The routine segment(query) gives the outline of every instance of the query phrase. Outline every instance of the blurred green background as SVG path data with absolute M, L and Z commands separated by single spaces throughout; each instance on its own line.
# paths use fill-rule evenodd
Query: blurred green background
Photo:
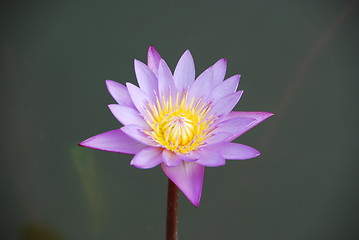
M 244 239 L 248 240 L 279 239 L 359 239 L 358 222 L 358 132 L 358 64 L 359 60 L 358 1 L 179 1 L 11 1 L 1 4 L 1 121 L 0 184 L 1 188 L 0 239 L 43 240 L 164 239 L 167 180 L 160 167 L 148 170 L 141 170 L 129 166 L 131 156 L 76 147 L 76 143 L 94 135 L 120 126 L 106 106 L 114 102 L 106 89 L 104 80 L 111 79 L 123 83 L 136 81 L 133 68 L 133 58 L 145 61 L 148 45 L 153 44 L 173 70 L 178 59 L 186 49 L 190 49 L 194 57 L 198 74 L 220 58 L 228 58 L 227 77 L 238 73 L 242 74 L 240 86 L 245 92 L 236 110 L 275 112 L 274 116 L 235 141 L 258 148 L 263 153 L 260 157 L 246 161 L 229 161 L 225 167 L 207 168 L 201 204 L 199 208 L 194 208 L 182 194 L 180 198 L 180 239 Z

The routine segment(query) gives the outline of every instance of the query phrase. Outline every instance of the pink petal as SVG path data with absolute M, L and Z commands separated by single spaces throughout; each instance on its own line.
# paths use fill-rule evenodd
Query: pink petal
M 162 155 L 162 150 L 161 148 L 151 147 L 147 147 L 135 155 L 130 164 L 138 168 L 145 169 L 152 168 L 163 162 Z
M 233 131 L 233 136 L 227 141 L 231 141 L 241 135 L 269 117 L 273 116 L 273 113 L 265 112 L 251 112 L 233 111 L 228 114 L 224 119 L 225 120 L 236 118 L 238 120 L 232 120 L 233 122 L 237 121 L 241 123 L 238 129 Z
M 199 164 L 200 164 L 204 166 L 213 167 L 225 165 L 226 162 L 225 159 L 219 152 L 213 151 L 203 150 L 205 151 L 201 151 L 200 156 L 200 158 L 195 162 Z
M 260 155 L 260 152 L 257 150 L 253 148 L 242 144 L 234 143 L 226 143 L 222 145 L 221 145 L 220 149 L 222 156 L 226 159 L 230 159 L 243 160 L 252 158 L 256 157 Z
M 160 98 L 162 94 L 167 99 L 170 93 L 175 93 L 176 91 L 176 89 L 171 71 L 165 61 L 161 59 L 160 61 L 158 73 L 158 85 L 160 96 Z
M 222 82 L 216 87 L 215 87 L 211 93 L 211 98 L 215 101 L 217 101 L 226 96 L 230 94 L 235 92 L 237 88 L 239 83 L 240 75 L 235 75 Z
M 179 61 L 176 67 L 174 74 L 174 81 L 178 91 L 182 91 L 183 89 L 187 89 L 193 84 L 195 77 L 195 70 L 194 61 L 192 56 L 189 50 L 187 50 L 182 56 Z
M 78 144 L 79 145 L 85 147 L 101 150 L 113 152 L 117 152 L 129 154 L 135 154 L 142 150 L 142 149 L 146 147 L 145 145 L 131 138 L 119 129 L 114 130 L 99 134 L 88 139 Z
M 181 164 L 182 163 L 182 159 L 176 154 L 171 151 L 164 149 L 162 153 L 162 157 L 164 161 L 164 165 L 165 164 L 168 166 L 177 166 Z
M 213 66 L 213 76 L 214 86 L 215 86 L 221 83 L 224 79 L 226 72 L 227 63 L 226 59 L 219 59 Z
M 150 139 L 148 135 L 144 133 L 143 128 L 142 130 L 139 126 L 133 125 L 127 125 L 121 128 L 121 130 L 129 136 L 134 139 L 146 145 L 151 146 L 159 146 L 151 139 Z
M 139 85 L 142 91 L 143 91 L 153 100 L 154 100 L 155 92 L 159 91 L 158 90 L 158 84 L 156 76 L 154 74 L 148 66 L 141 62 L 137 60 L 134 60 L 134 64 L 136 76 Z
M 106 80 L 106 84 L 107 88 L 111 95 L 115 100 L 118 104 L 127 106 L 134 107 L 134 105 L 128 91 L 126 87 L 121 84 L 111 80 Z
M 130 107 L 116 104 L 110 104 L 109 107 L 112 113 L 117 119 L 119 121 L 124 125 L 136 125 L 144 129 L 145 129 L 149 130 L 150 128 L 138 111 Z
M 153 72 L 157 77 L 158 74 L 159 63 L 161 58 L 161 56 L 160 55 L 153 46 L 150 46 L 148 50 L 148 59 L 147 64 L 148 66 Z
M 164 172 L 170 180 L 174 182 L 179 188 L 187 197 L 191 203 L 197 207 L 199 206 L 200 198 L 201 198 L 203 182 L 204 174 L 204 166 L 193 162 L 189 162 L 183 161 L 181 165 L 173 167 L 166 166 L 165 164 L 161 164 L 162 168 Z
M 211 108 L 209 116 L 213 114 L 214 114 L 217 116 L 224 116 L 228 114 L 235 106 L 239 100 L 243 93 L 243 91 L 239 91 L 228 95 L 227 96 L 222 98 L 218 101 L 214 103 L 213 107 Z

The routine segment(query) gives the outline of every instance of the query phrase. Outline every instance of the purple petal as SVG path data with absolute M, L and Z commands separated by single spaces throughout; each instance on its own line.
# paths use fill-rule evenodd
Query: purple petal
M 225 141 L 230 137 L 233 136 L 229 133 L 219 132 L 221 133 L 214 133 L 212 136 L 205 140 L 205 144 L 206 146 L 215 144 Z
M 222 145 L 221 146 L 220 148 L 222 156 L 226 159 L 230 159 L 243 160 L 252 158 L 256 157 L 260 155 L 260 152 L 257 150 L 253 148 L 242 144 L 234 143 L 226 143 Z
M 273 114 L 274 113 L 264 112 L 249 112 L 233 111 L 228 114 L 224 119 L 225 120 L 235 119 L 237 120 L 233 120 L 229 123 L 233 123 L 237 121 L 240 126 L 235 130 L 233 130 L 233 136 L 227 141 L 231 141 L 241 135 L 255 126 L 266 119 L 272 116 Z M 223 124 L 224 126 L 224 121 Z
M 114 130 L 99 134 L 88 139 L 78 144 L 79 145 L 85 147 L 101 150 L 113 152 L 117 152 L 129 154 L 135 154 L 142 150 L 142 149 L 146 147 L 145 145 L 131 138 L 119 129 Z
M 150 139 L 148 135 L 144 133 L 143 128 L 142 130 L 139 126 L 133 125 L 127 125 L 121 128 L 121 130 L 129 136 L 138 141 L 146 145 L 151 146 L 159 146 L 154 141 Z
M 111 95 L 115 100 L 118 104 L 127 106 L 134 107 L 134 105 L 128 91 L 126 87 L 121 84 L 111 80 L 106 80 L 106 84 L 107 88 Z
M 213 66 L 213 76 L 214 86 L 215 86 L 221 83 L 224 79 L 226 73 L 226 69 L 227 63 L 226 59 L 219 59 Z
M 158 91 L 158 84 L 156 76 L 154 74 L 148 66 L 141 62 L 137 60 L 134 60 L 135 71 L 137 80 L 139 85 L 142 91 L 143 90 L 153 101 L 156 92 Z
M 163 95 L 166 99 L 169 95 L 169 93 L 175 93 L 176 91 L 176 89 L 171 71 L 165 61 L 161 59 L 160 61 L 158 73 L 158 85 L 160 96 Z
M 199 97 L 204 97 L 204 98 L 208 96 L 213 88 L 214 84 L 213 77 L 213 66 L 211 66 L 199 75 L 190 88 L 189 93 L 189 100 L 192 100 L 194 97 L 196 101 Z
M 158 74 L 159 63 L 161 58 L 161 56 L 160 55 L 153 46 L 150 46 L 148 50 L 148 59 L 147 63 L 148 66 L 153 72 L 157 77 Z
M 138 168 L 145 169 L 152 168 L 163 162 L 162 155 L 162 150 L 161 148 L 151 147 L 147 147 L 135 155 L 130 164 Z
M 199 160 L 195 162 L 199 164 L 200 164 L 204 166 L 213 167 L 225 165 L 226 162 L 224 157 L 218 152 L 214 151 L 205 150 L 201 151 Z
M 182 91 L 183 89 L 187 89 L 193 84 L 195 77 L 195 70 L 194 61 L 192 56 L 189 50 L 187 50 L 182 56 L 179 61 L 176 67 L 174 74 L 174 81 L 178 91 Z
M 255 123 L 255 119 L 253 118 L 249 118 L 240 117 L 236 118 L 233 118 L 225 120 L 219 123 L 216 128 L 212 133 L 216 134 L 217 133 L 226 133 L 230 134 L 229 140 L 230 139 L 231 139 L 231 141 L 234 136 L 238 137 L 249 129 L 251 125 Z
M 227 115 L 226 118 L 227 119 L 240 117 L 244 117 L 255 118 L 258 123 L 259 123 L 264 120 L 275 114 L 268 112 L 255 112 L 237 111 L 233 111 Z
M 143 116 L 147 116 L 147 114 L 146 110 L 148 106 L 149 100 L 149 98 L 146 93 L 136 86 L 130 83 L 126 83 L 128 91 L 132 99 L 134 104 L 137 109 L 142 115 Z
M 177 155 L 183 160 L 188 161 L 192 162 L 190 161 L 195 161 L 199 159 L 200 155 L 199 155 L 198 151 L 190 151 L 192 152 L 184 153 L 177 153 Z
M 211 93 L 211 98 L 215 101 L 217 101 L 226 96 L 230 94 L 235 92 L 237 88 L 239 83 L 240 75 L 235 75 L 222 82 L 216 87 L 215 87 Z
M 145 129 L 149 130 L 150 128 L 138 111 L 130 107 L 116 104 L 110 104 L 109 107 L 112 113 L 117 119 L 119 121 L 124 125 L 136 125 L 144 129 Z
M 200 198 L 201 198 L 203 182 L 204 174 L 204 166 L 193 162 L 188 162 L 184 161 L 181 165 L 174 167 L 169 167 L 164 164 L 161 164 L 163 170 L 167 177 L 176 184 L 187 197 L 191 203 L 197 207 L 199 206 Z
M 239 91 L 228 95 L 227 96 L 222 98 L 218 101 L 214 103 L 213 107 L 211 108 L 209 116 L 213 114 L 217 116 L 224 116 L 228 114 L 235 106 L 239 100 L 243 93 L 243 91 Z
M 162 157 L 165 165 L 166 164 L 168 166 L 177 166 L 181 164 L 182 163 L 182 159 L 176 154 L 171 151 L 164 149 L 162 153 Z

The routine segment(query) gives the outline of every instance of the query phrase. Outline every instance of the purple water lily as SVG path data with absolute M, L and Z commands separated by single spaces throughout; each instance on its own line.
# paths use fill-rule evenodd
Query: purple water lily
M 195 67 L 193 58 L 189 50 L 185 51 L 178 63 L 173 74 L 166 63 L 161 57 L 154 47 L 150 46 L 148 50 L 148 65 L 136 60 L 134 61 L 135 71 L 139 87 L 127 82 L 126 87 L 119 83 L 110 80 L 106 81 L 108 90 L 117 103 L 109 105 L 111 112 L 124 126 L 118 129 L 99 134 L 84 141 L 78 145 L 106 151 L 135 154 L 130 164 L 141 169 L 152 168 L 160 164 L 164 172 L 182 191 L 195 206 L 199 206 L 202 190 L 205 166 L 212 167 L 225 165 L 225 159 L 233 159 L 242 160 L 256 157 L 260 155 L 259 151 L 249 146 L 230 142 L 274 114 L 267 112 L 244 112 L 232 111 L 244 91 L 236 91 L 241 75 L 235 75 L 225 80 L 226 66 L 226 59 L 221 59 L 202 73 L 195 80 Z

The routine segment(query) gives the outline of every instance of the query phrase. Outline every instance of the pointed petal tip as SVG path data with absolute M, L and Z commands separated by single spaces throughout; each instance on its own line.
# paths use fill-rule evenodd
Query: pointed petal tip
M 184 161 L 181 165 L 174 167 L 169 167 L 162 163 L 161 166 L 166 176 L 173 182 L 177 185 L 177 186 L 184 194 L 192 204 L 198 208 L 201 197 L 203 184 L 204 172 L 204 166 L 197 164 L 193 162 L 188 162 Z
M 200 204 L 200 200 L 201 196 L 200 195 L 198 199 L 193 199 L 195 200 L 188 198 L 191 203 L 196 207 L 198 208 Z
M 140 60 L 134 59 L 134 65 L 136 69 L 136 65 L 137 66 L 142 62 L 138 61 Z
M 117 84 L 119 83 L 113 80 L 108 80 L 110 79 L 106 80 L 105 81 L 106 86 L 108 89 L 112 86 Z
M 217 62 L 217 63 L 221 63 L 226 64 L 227 63 L 227 59 L 225 58 L 221 58 L 223 59 L 219 59 Z
M 149 44 L 148 53 L 153 53 L 157 55 L 159 55 L 158 52 L 155 47 L 151 44 L 150 46 Z
M 182 55 L 182 57 L 187 56 L 193 59 L 193 57 L 190 50 L 188 48 Z

